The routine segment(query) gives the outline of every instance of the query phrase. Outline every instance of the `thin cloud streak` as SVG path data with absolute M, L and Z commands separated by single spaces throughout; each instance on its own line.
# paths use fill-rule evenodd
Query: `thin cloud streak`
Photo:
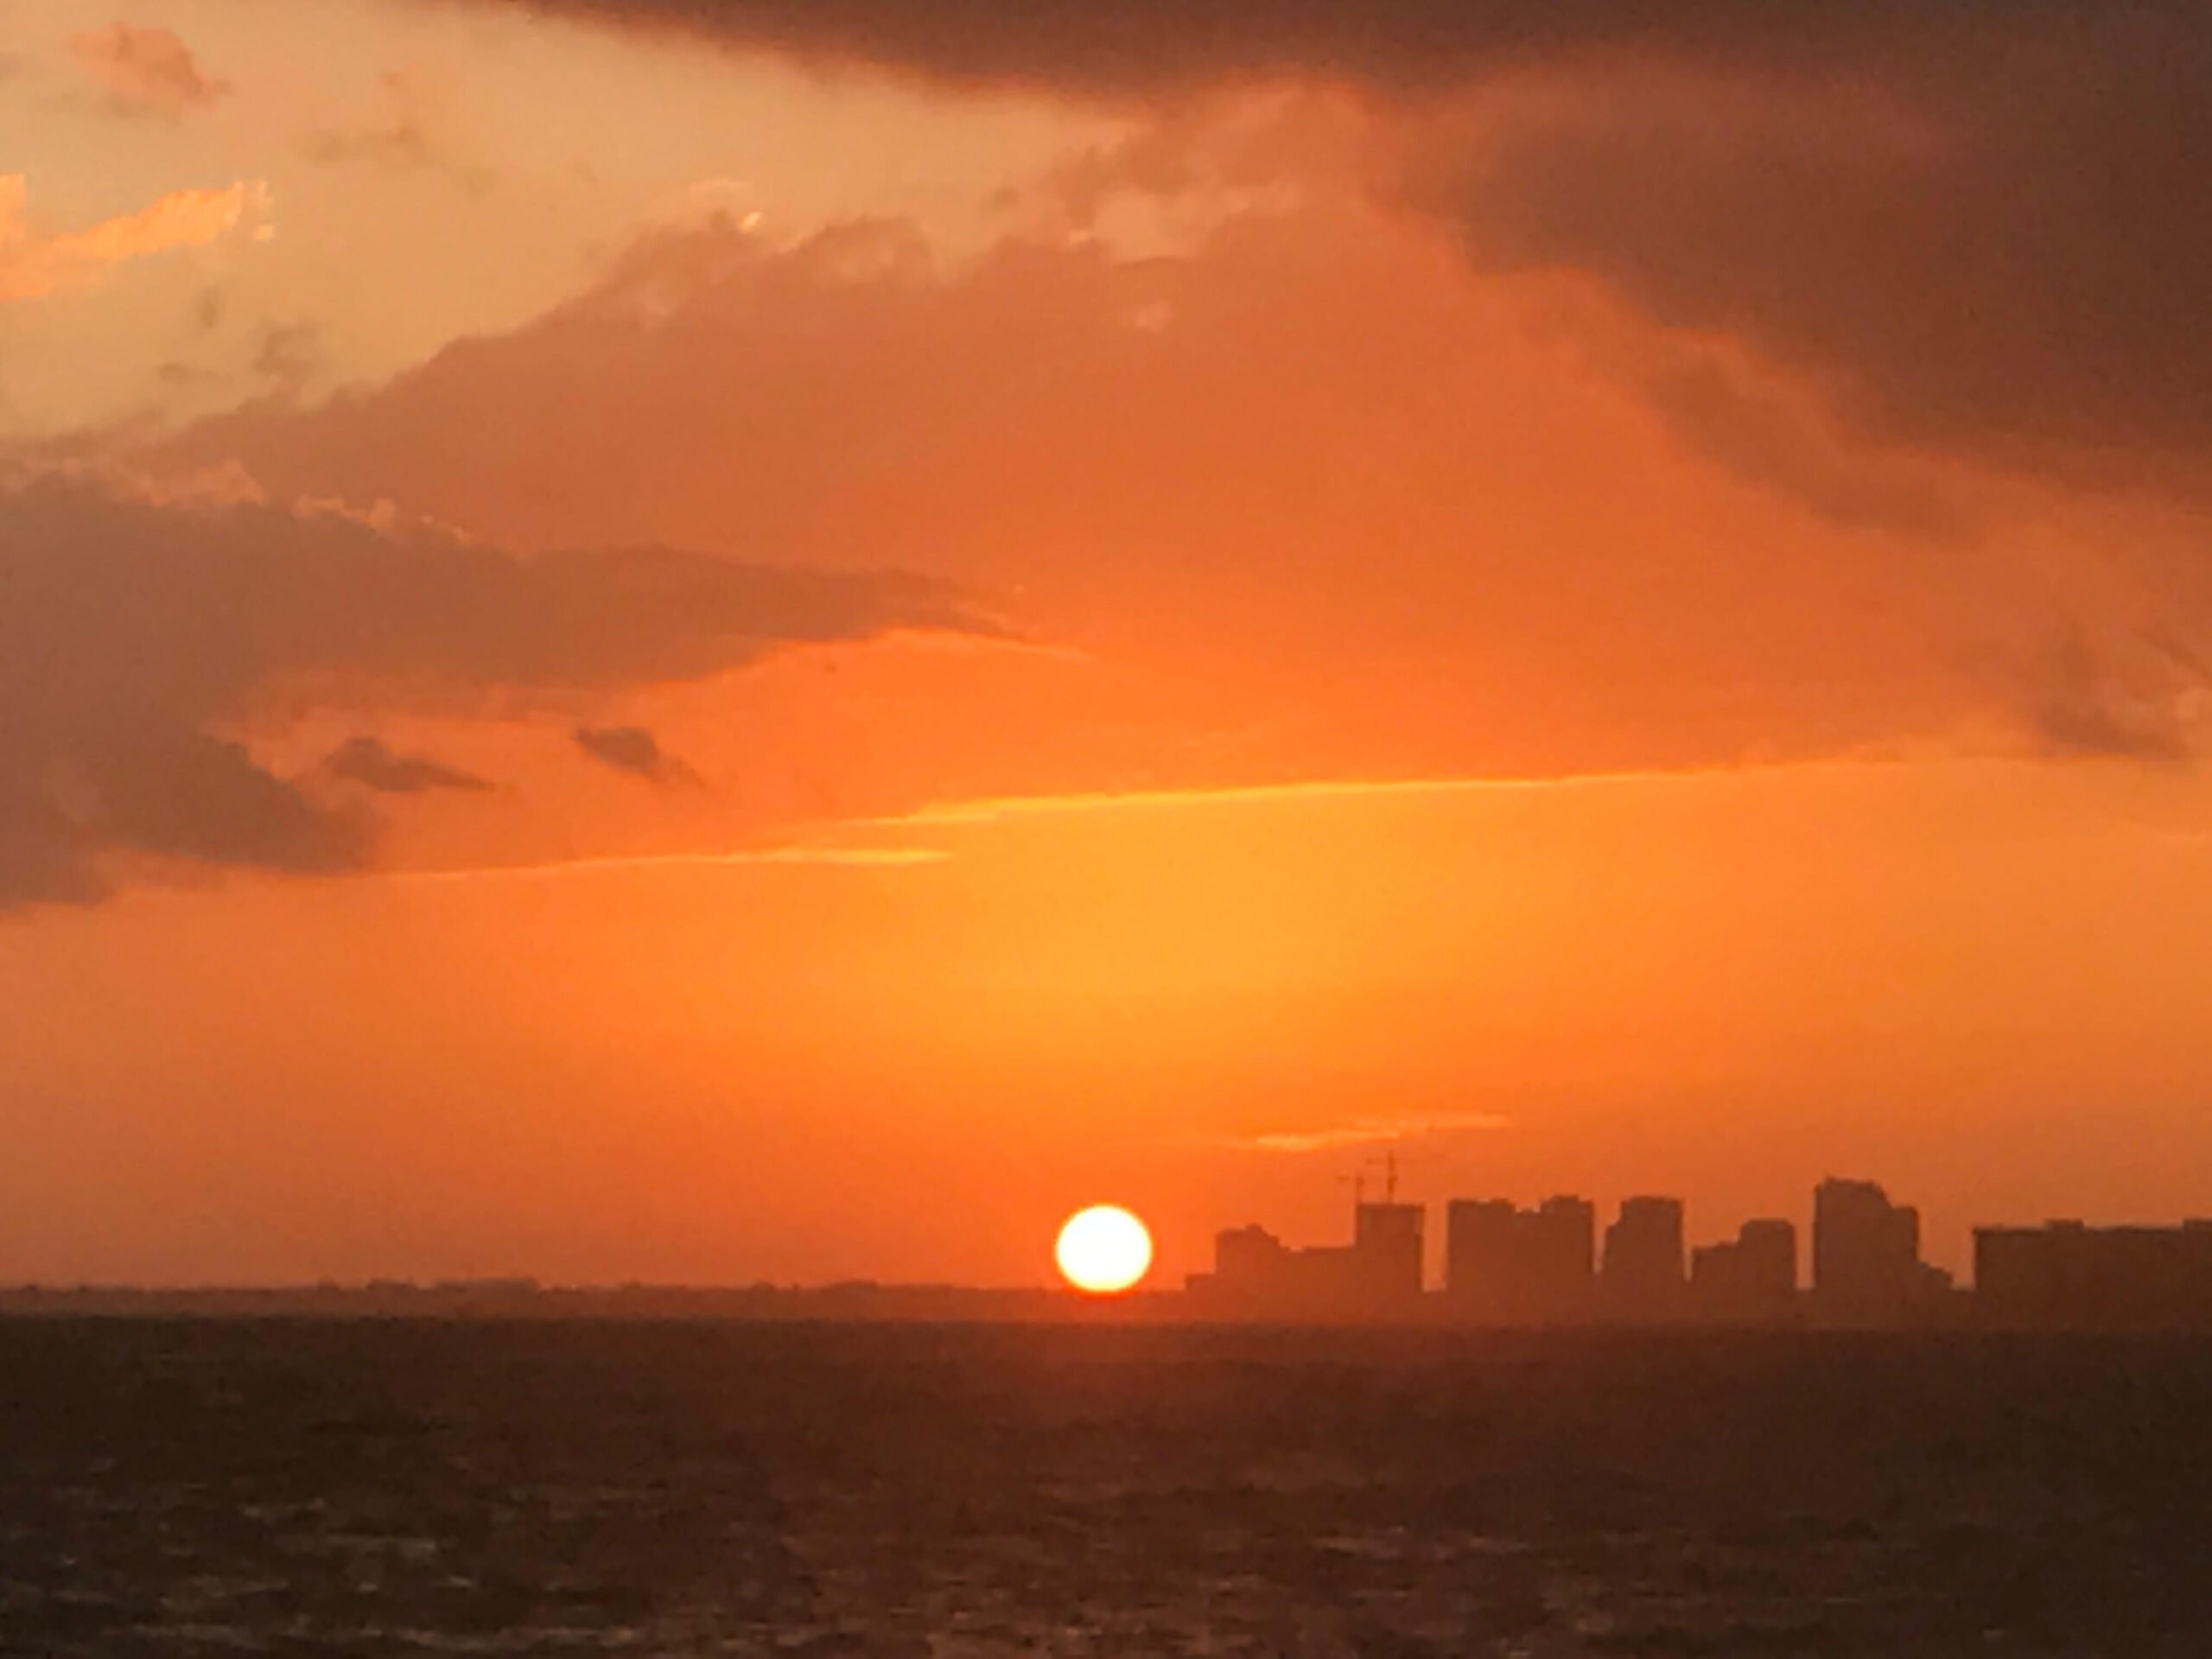
M 1358 1119 L 1343 1124 L 1307 1130 L 1268 1131 L 1248 1135 L 1227 1137 L 1213 1143 L 1224 1147 L 1285 1154 L 1300 1154 L 1370 1145 L 1389 1144 L 1454 1133 L 1500 1131 L 1511 1128 L 1512 1119 L 1498 1113 L 1477 1112 L 1402 1118 Z
M 782 846 L 749 849 L 596 856 L 517 865 L 493 865 L 380 872 L 379 880 L 406 884 L 444 884 L 486 880 L 543 879 L 656 869 L 675 870 L 734 867 L 781 867 L 868 869 L 928 867 L 950 861 L 953 855 L 937 849 Z
M 1685 783 L 1744 773 L 1749 766 L 1632 769 L 1529 777 L 1491 776 L 1376 780 L 1339 779 L 1264 784 L 983 798 L 927 806 L 908 814 L 851 821 L 866 827 L 969 827 L 1021 817 L 1068 815 L 1100 811 L 1196 809 L 1313 800 L 1531 793 L 1660 783 Z M 1847 761 L 1781 761 L 1757 768 L 1764 772 L 1783 765 L 1800 769 L 1875 764 L 1867 759 Z

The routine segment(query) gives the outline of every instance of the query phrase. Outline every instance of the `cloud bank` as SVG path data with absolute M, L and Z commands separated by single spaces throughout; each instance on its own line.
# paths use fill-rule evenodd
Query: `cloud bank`
M 1869 433 L 2040 467 L 2058 459 L 2086 474 L 2182 475 L 2202 485 L 2212 448 L 2212 334 L 2197 323 L 2203 272 L 2212 269 L 2212 216 L 2196 209 L 2212 154 L 2212 12 L 2183 0 L 1595 0 L 1569 7 L 1534 0 L 1144 0 L 1109 6 L 1075 0 L 477 0 L 620 27 L 672 30 L 745 49 L 882 67 L 954 86 L 1007 86 L 1142 104 L 1282 77 L 1347 84 L 1408 135 L 1402 202 L 1457 226 L 1478 264 L 1574 270 L 1599 277 L 1665 325 L 1734 334 L 1827 389 L 1843 416 Z
M 358 802 L 325 802 L 311 779 L 281 777 L 239 741 L 239 725 L 314 707 L 372 707 L 393 695 L 472 713 L 493 697 L 581 696 L 706 677 L 747 665 L 794 643 L 866 639 L 889 630 L 983 628 L 944 585 L 891 573 L 788 572 L 664 548 L 571 550 L 520 558 L 433 527 L 251 499 L 168 501 L 111 477 L 41 471 L 18 474 L 0 493 L 0 906 L 98 898 L 137 860 L 317 873 L 359 869 L 372 859 L 373 825 Z M 326 772 L 386 794 L 479 786 L 468 775 L 357 738 L 328 759 Z

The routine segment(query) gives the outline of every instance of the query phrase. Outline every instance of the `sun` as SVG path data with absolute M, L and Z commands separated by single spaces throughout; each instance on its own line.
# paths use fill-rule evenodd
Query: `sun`
M 1153 1242 L 1143 1223 L 1130 1211 L 1111 1204 L 1088 1207 L 1070 1217 L 1059 1231 L 1055 1249 L 1056 1263 L 1067 1281 L 1077 1289 L 1093 1294 L 1111 1294 L 1128 1290 L 1142 1279 L 1153 1262 Z

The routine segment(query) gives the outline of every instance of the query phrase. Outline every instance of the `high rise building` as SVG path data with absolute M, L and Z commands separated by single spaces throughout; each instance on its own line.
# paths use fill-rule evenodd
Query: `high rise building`
M 1678 1302 L 1684 1286 L 1684 1211 L 1679 1198 L 1634 1196 L 1623 1201 L 1618 1218 L 1606 1230 L 1602 1274 L 1606 1297 L 1619 1311 L 1641 1313 L 1663 1312 Z
M 1528 1267 L 1532 1286 L 1545 1296 L 1580 1302 L 1586 1297 L 1592 1280 L 1595 1249 L 1595 1207 L 1588 1201 L 1574 1195 L 1556 1195 L 1545 1200 L 1523 1227 L 1529 1242 Z
M 1424 1280 L 1425 1211 L 1422 1205 L 1394 1202 L 1362 1202 L 1356 1205 L 1353 1249 L 1357 1275 L 1365 1296 L 1382 1304 L 1417 1300 L 1422 1292 Z
M 1737 1243 L 1745 1284 L 1753 1294 L 1764 1299 L 1789 1300 L 1795 1297 L 1798 1281 L 1797 1236 L 1796 1226 L 1787 1219 L 1764 1218 L 1746 1221 L 1740 1229 Z
M 1564 1195 L 1550 1198 L 1535 1210 L 1520 1210 L 1506 1200 L 1457 1200 L 1446 1211 L 1446 1288 L 1463 1312 L 1493 1318 L 1543 1320 L 1577 1317 L 1586 1310 L 1591 1287 L 1594 1241 L 1594 1209 L 1586 1199 Z
M 1518 1276 L 1519 1211 L 1510 1201 L 1500 1199 L 1456 1199 L 1447 1204 L 1445 1274 L 1445 1288 L 1458 1302 L 1492 1308 L 1503 1307 Z
M 1815 1190 L 1814 1291 L 1827 1310 L 1853 1317 L 1879 1317 L 1901 1312 L 1925 1296 L 1929 1279 L 1919 1259 L 1919 1217 L 1916 1209 L 1893 1204 L 1883 1188 L 1875 1182 L 1829 1178 Z

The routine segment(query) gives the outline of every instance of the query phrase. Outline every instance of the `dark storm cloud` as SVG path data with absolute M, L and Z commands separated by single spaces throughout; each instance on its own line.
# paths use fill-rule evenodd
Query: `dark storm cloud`
M 347 740 L 326 758 L 323 767 L 330 775 L 385 794 L 416 794 L 438 790 L 480 791 L 492 787 L 486 779 L 448 766 L 430 757 L 397 752 L 374 736 L 360 735 Z
M 2054 454 L 2094 470 L 2200 463 L 2212 447 L 2212 334 L 2198 319 L 2211 271 L 2212 9 L 2190 0 L 480 0 L 613 24 L 678 29 L 738 47 L 878 64 L 952 84 L 1020 84 L 1104 98 L 1149 98 L 1274 75 L 1317 75 L 1363 87 L 1377 106 L 1425 123 L 1455 109 L 1471 117 L 1458 137 L 1441 121 L 1408 195 L 1458 223 L 1478 264 L 1595 272 L 1662 323 L 1732 332 L 1834 389 L 1842 415 L 1877 435 L 2036 464 Z M 1557 92 L 1535 110 L 1486 106 L 1484 91 L 1536 81 Z
M 1425 204 L 1459 220 L 1478 263 L 1595 272 L 1664 325 L 1730 333 L 1831 388 L 1843 416 L 1879 435 L 2031 462 L 2059 453 L 2093 470 L 2202 456 L 2212 448 L 2212 333 L 2201 327 L 2202 296 L 2212 276 L 2212 216 L 2202 205 L 2212 162 L 2212 35 L 2122 17 L 2075 57 L 2023 48 L 1977 79 L 1903 72 L 1882 92 L 1724 81 L 1708 74 L 1604 80 L 1510 116 L 1456 156 L 1436 157 L 1420 190 Z
M 0 484 L 0 907 L 99 896 L 116 855 L 300 872 L 355 869 L 370 857 L 372 827 L 356 808 L 321 803 L 299 781 L 277 775 L 218 728 L 285 696 L 289 705 L 371 703 L 396 687 L 467 709 L 494 693 L 578 696 L 703 676 L 741 666 L 792 642 L 861 639 L 895 627 L 977 628 L 946 588 L 901 575 L 792 573 L 661 548 L 567 551 L 518 558 L 442 531 L 258 503 L 168 505 L 114 481 L 44 472 Z M 454 785 L 466 776 L 358 741 L 332 756 L 332 771 L 377 789 Z
M 678 30 L 742 48 L 874 63 L 956 82 L 1033 84 L 1106 96 L 1148 93 L 1242 77 L 1314 72 L 1394 87 L 1445 87 L 1504 66 L 1619 48 L 1814 65 L 1909 35 L 1931 51 L 1960 50 L 1980 30 L 2057 32 L 2089 11 L 2089 0 L 487 0 L 607 24 Z M 2139 10 L 2185 10 L 2154 0 Z
M 660 785 L 700 784 L 699 775 L 687 763 L 667 751 L 651 730 L 638 726 L 586 726 L 575 728 L 571 737 L 582 752 L 605 766 Z

